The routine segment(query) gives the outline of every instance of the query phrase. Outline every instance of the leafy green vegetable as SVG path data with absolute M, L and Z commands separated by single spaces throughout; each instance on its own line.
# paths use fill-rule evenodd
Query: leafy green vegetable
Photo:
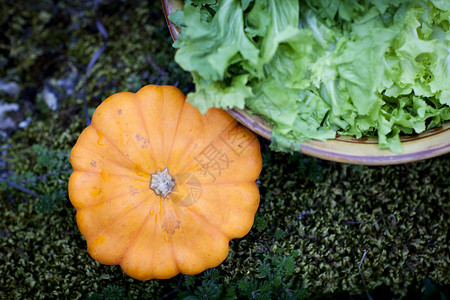
M 246 108 L 273 124 L 272 147 L 281 150 L 299 150 L 302 142 L 312 139 L 325 140 L 334 138 L 336 134 L 355 136 L 378 136 L 380 147 L 401 153 L 400 135 L 423 132 L 450 119 L 450 2 L 441 0 L 360 0 L 356 1 L 344 0 L 335 1 L 327 0 L 285 0 L 282 5 L 276 0 L 225 0 L 221 1 L 186 1 L 183 12 L 174 13 L 170 19 L 183 29 L 174 46 L 178 48 L 175 59 L 180 66 L 193 74 L 196 91 L 188 95 L 188 100 L 204 113 L 209 107 L 232 108 Z

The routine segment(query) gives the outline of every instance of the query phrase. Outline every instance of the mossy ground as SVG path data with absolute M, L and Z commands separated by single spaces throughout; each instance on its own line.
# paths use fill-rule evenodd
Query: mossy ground
M 97 17 L 108 33 L 105 49 L 89 74 L 85 93 L 90 112 L 107 96 L 120 91 L 135 91 L 145 84 L 177 84 L 185 93 L 192 89 L 191 78 L 173 62 L 174 53 L 159 1 L 102 1 L 94 13 L 94 1 L 57 1 L 19 2 L 7 1 L 6 9 L 1 9 L 0 22 L 4 30 L 0 35 L 0 79 L 17 83 L 21 92 L 14 95 L 0 92 L 0 99 L 7 103 L 18 103 L 21 109 L 15 118 L 32 120 L 27 127 L 8 130 L 8 137 L 1 137 L 0 204 L 0 298 L 36 299 L 41 298 L 193 298 L 214 299 L 227 297 L 254 298 L 332 298 L 365 299 L 365 285 L 372 296 L 440 297 L 449 291 L 450 281 L 450 156 L 446 155 L 426 161 L 397 166 L 375 167 L 354 166 L 322 161 L 297 154 L 283 154 L 270 151 L 267 142 L 262 141 L 264 165 L 260 180 L 261 202 L 252 231 L 245 238 L 231 241 L 229 257 L 218 267 L 196 276 L 180 275 L 170 280 L 141 282 L 128 277 L 116 266 L 105 266 L 97 263 L 87 254 L 85 241 L 77 229 L 74 210 L 67 198 L 67 181 L 71 171 L 68 155 L 80 132 L 85 127 L 83 83 L 87 64 L 105 41 L 94 24 Z M 44 101 L 43 90 L 47 85 L 58 97 L 58 108 L 52 111 Z

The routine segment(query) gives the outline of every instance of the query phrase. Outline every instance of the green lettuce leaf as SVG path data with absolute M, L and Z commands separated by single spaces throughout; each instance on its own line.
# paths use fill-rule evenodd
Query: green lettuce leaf
M 220 13 L 216 14 L 210 23 L 202 22 L 201 18 L 200 7 L 196 7 L 189 5 L 185 6 L 184 11 L 184 25 L 182 35 L 182 41 L 178 46 L 180 47 L 175 56 L 175 61 L 186 70 L 196 73 L 204 79 L 212 81 L 218 81 L 224 79 L 225 72 L 229 65 L 242 59 L 248 60 L 256 63 L 258 57 L 259 51 L 249 38 L 244 34 L 244 28 L 243 11 L 239 1 L 226 0 L 221 2 L 219 9 Z
M 224 0 L 220 1 L 186 1 L 183 11 L 170 16 L 183 30 L 174 46 L 178 48 L 175 59 L 182 68 L 192 73 L 196 89 L 187 99 L 204 113 L 210 107 L 230 108 L 234 107 L 243 108 L 261 116 L 274 126 L 272 137 L 272 148 L 285 151 L 300 149 L 302 142 L 313 139 L 326 140 L 339 135 L 378 137 L 380 147 L 401 153 L 400 135 L 418 133 L 450 120 L 450 2 L 445 0 L 304 0 L 286 0 L 281 3 L 275 0 Z

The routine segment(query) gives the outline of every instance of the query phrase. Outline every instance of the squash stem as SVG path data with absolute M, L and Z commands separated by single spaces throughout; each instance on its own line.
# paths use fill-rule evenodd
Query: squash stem
M 172 192 L 173 188 L 175 185 L 175 181 L 170 174 L 168 168 L 166 167 L 165 169 L 157 171 L 156 173 L 152 173 L 151 175 L 151 179 L 149 188 L 153 190 L 157 195 L 161 195 L 164 199 L 165 198 Z

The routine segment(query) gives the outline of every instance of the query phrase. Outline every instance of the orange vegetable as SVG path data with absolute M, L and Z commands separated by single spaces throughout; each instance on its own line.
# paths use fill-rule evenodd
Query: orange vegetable
M 86 239 L 89 254 L 100 263 L 111 265 L 119 264 L 128 275 L 141 280 L 170 278 L 181 272 L 185 274 L 195 274 L 220 264 L 227 257 L 229 240 L 244 236 L 251 229 L 259 201 L 259 192 L 255 182 L 260 173 L 262 166 L 259 142 L 254 134 L 239 124 L 223 110 L 211 109 L 204 115 L 186 101 L 181 91 L 172 86 L 146 86 L 136 93 L 123 92 L 113 95 L 104 101 L 95 111 L 90 125 L 82 132 L 71 153 L 71 163 L 74 169 L 69 182 L 69 192 L 70 200 L 77 210 L 76 218 L 79 229 Z

